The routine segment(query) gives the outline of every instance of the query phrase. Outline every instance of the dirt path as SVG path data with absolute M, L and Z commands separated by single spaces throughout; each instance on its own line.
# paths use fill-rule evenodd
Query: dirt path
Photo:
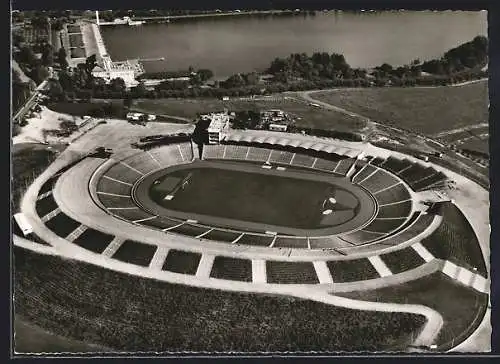
M 437 138 L 450 135 L 466 131 L 468 131 L 480 128 L 488 127 L 490 123 L 481 123 L 474 125 L 455 129 L 444 131 L 436 134 L 433 136 Z

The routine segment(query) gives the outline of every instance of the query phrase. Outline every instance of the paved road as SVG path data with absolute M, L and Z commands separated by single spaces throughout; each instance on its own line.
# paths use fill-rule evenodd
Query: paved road
M 16 122 L 23 117 L 28 112 L 30 108 L 36 104 L 36 97 L 40 95 L 42 90 L 44 90 L 47 85 L 47 81 L 43 81 L 35 90 L 28 100 L 25 103 L 16 113 L 13 117 L 13 121 Z

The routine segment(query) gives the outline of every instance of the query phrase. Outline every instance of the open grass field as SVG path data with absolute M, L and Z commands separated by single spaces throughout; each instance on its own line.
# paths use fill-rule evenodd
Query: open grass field
M 459 344 L 469 336 L 480 323 L 487 307 L 488 301 L 486 295 L 458 283 L 440 272 L 437 272 L 420 279 L 389 287 L 373 290 L 344 293 L 338 295 L 356 299 L 370 301 L 403 303 L 412 304 L 421 304 L 429 307 L 439 312 L 443 316 L 444 325 L 437 339 L 440 351 Z
M 319 92 L 312 94 L 314 98 L 359 114 L 379 122 L 429 135 L 435 134 L 443 131 L 488 122 L 488 87 L 486 81 L 467 85 L 454 87 L 420 88 L 395 88 L 351 89 Z
M 459 148 L 469 150 L 475 152 L 479 152 L 488 155 L 490 154 L 489 145 L 489 137 L 483 137 L 481 138 L 473 138 L 466 141 L 465 142 L 458 145 Z
M 423 316 L 401 313 L 368 312 L 337 307 L 307 300 L 302 300 L 286 297 L 227 292 L 166 283 L 107 270 L 96 266 L 54 256 L 44 256 L 19 248 L 15 248 L 15 312 L 25 320 L 62 337 L 101 345 L 118 350 L 139 351 L 244 351 L 331 351 L 342 350 L 353 351 L 404 350 L 426 322 Z M 24 331 L 25 340 L 32 340 L 34 334 Z
M 216 99 L 144 99 L 134 100 L 132 108 L 139 111 L 158 114 L 171 115 L 194 119 L 198 113 L 221 111 L 226 108 L 232 111 L 238 111 L 251 110 L 256 111 L 270 109 L 280 109 L 288 113 L 296 119 L 297 126 L 336 130 L 343 131 L 355 131 L 363 128 L 366 124 L 357 119 L 341 113 L 312 107 L 306 103 L 280 97 L 276 97 L 268 100 L 254 100 L 250 101 L 238 100 L 234 100 L 224 101 Z

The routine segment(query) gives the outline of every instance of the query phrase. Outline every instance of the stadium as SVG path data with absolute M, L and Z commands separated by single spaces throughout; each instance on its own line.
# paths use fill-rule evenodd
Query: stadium
M 34 231 L 29 239 L 14 235 L 16 268 L 16 312 L 53 333 L 76 340 L 87 341 L 112 351 L 175 352 L 181 351 L 222 352 L 444 351 L 470 349 L 480 328 L 487 324 L 489 300 L 488 225 L 473 218 L 478 185 L 454 172 L 430 162 L 361 142 L 353 142 L 289 133 L 233 130 L 218 144 L 196 144 L 189 137 L 143 148 L 131 148 L 143 128 L 123 122 L 120 126 L 100 125 L 72 144 L 27 188 L 20 209 Z M 113 149 L 108 153 L 88 153 L 102 144 Z M 458 189 L 446 189 L 452 180 Z

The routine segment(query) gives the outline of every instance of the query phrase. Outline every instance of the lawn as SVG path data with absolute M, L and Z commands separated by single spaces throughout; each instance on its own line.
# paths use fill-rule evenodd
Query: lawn
M 404 313 L 389 313 L 352 310 L 311 301 L 278 296 L 238 293 L 192 287 L 146 279 L 108 270 L 92 265 L 53 256 L 44 256 L 16 247 L 14 251 L 15 263 L 15 312 L 28 322 L 63 337 L 101 345 L 119 350 L 156 352 L 169 351 L 244 351 L 334 351 L 343 350 L 350 351 L 405 350 L 426 320 L 422 316 Z
M 14 145 L 13 149 L 12 160 L 12 168 L 13 176 L 11 197 L 13 213 L 18 212 L 21 198 L 23 193 L 35 179 L 39 175 L 49 166 L 56 157 L 56 149 L 48 149 L 46 145 L 36 144 L 31 144 Z
M 444 325 L 436 341 L 439 350 L 447 350 L 453 345 L 457 345 L 468 337 L 478 326 L 485 312 L 488 303 L 487 296 L 468 287 L 463 286 L 440 272 L 436 272 L 423 278 L 398 285 L 374 290 L 344 293 L 338 294 L 343 296 L 355 299 L 378 302 L 389 302 L 409 304 L 420 304 L 431 308 L 439 312 L 443 316 Z
M 139 111 L 158 114 L 178 116 L 195 119 L 198 113 L 203 113 L 221 111 L 226 108 L 230 111 L 239 111 L 250 110 L 255 111 L 271 109 L 280 109 L 295 117 L 297 126 L 317 128 L 330 130 L 349 131 L 355 131 L 361 129 L 365 126 L 364 122 L 344 114 L 332 111 L 311 107 L 306 103 L 280 97 L 276 97 L 269 100 L 254 100 L 250 101 L 234 100 L 224 101 L 216 99 L 164 99 L 158 100 L 144 99 L 134 100 L 132 108 Z
M 313 94 L 314 98 L 370 118 L 375 121 L 425 134 L 432 135 L 447 130 L 488 122 L 488 87 L 486 82 L 481 82 L 464 86 L 454 87 L 420 88 L 385 88 L 363 89 L 351 89 L 320 92 Z

